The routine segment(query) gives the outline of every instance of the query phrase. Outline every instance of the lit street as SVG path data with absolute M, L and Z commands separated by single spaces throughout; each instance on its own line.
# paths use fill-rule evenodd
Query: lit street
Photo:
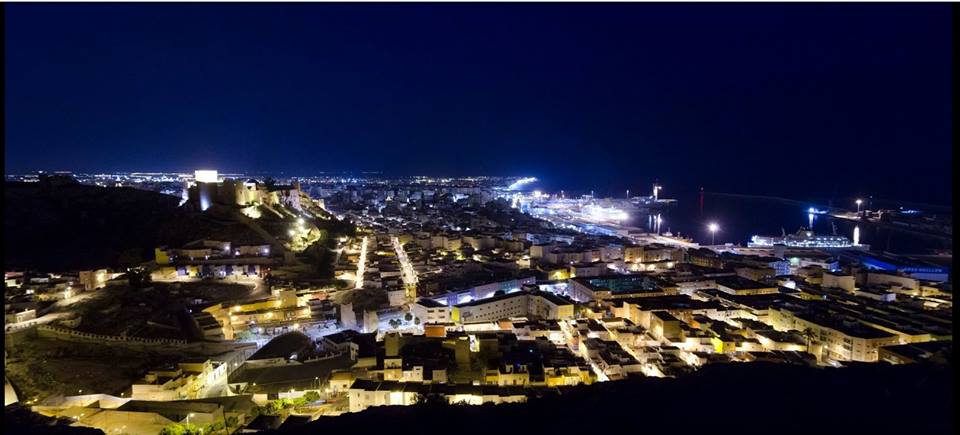
M 87 433 L 152 435 L 489 433 L 672 432 L 709 435 L 756 431 L 905 435 L 951 433 L 955 274 L 953 224 L 957 6 L 944 2 L 890 5 L 668 3 L 484 4 L 294 2 L 289 4 L 29 4 L 21 0 L 5 6 L 5 184 L 4 188 L 5 432 L 10 434 Z
M 363 279 L 365 271 L 367 252 L 368 240 L 368 236 L 363 236 L 361 243 L 360 254 L 358 262 L 356 277 L 355 289 L 359 289 L 363 287 Z
M 416 272 L 411 263 L 398 237 L 394 236 L 392 238 L 392 243 L 395 249 L 401 268 L 401 278 L 406 289 L 408 289 L 407 293 L 410 294 L 410 289 L 415 290 L 417 283 L 417 277 Z

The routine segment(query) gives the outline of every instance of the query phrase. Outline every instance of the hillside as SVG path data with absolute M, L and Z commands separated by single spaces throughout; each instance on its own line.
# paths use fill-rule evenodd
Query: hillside
M 287 232 L 296 220 L 296 213 L 277 206 L 254 222 L 243 217 L 237 209 L 216 205 L 202 214 L 179 206 L 180 198 L 154 192 L 125 187 L 102 187 L 78 184 L 69 180 L 57 180 L 56 182 L 22 183 L 7 182 L 4 191 L 4 266 L 6 270 L 31 269 L 42 271 L 62 271 L 133 265 L 153 258 L 153 248 L 163 245 L 178 246 L 200 239 L 228 240 L 238 244 L 273 244 L 281 251 L 277 238 L 285 240 Z M 321 233 L 323 246 L 330 247 L 335 237 L 354 234 L 353 225 L 338 220 L 306 199 L 303 203 L 309 213 L 320 217 L 313 223 Z M 314 248 L 306 253 L 311 264 L 324 264 L 324 258 Z
M 100 187 L 76 184 L 52 185 L 44 183 L 15 183 L 7 182 L 4 191 L 4 266 L 6 270 L 25 268 L 54 271 L 114 266 L 147 258 L 159 239 L 158 228 L 178 214 L 179 199 L 168 195 L 131 188 Z

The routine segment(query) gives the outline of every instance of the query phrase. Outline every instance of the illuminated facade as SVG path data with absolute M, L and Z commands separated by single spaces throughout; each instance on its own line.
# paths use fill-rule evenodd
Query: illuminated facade
M 197 210 L 206 211 L 215 204 L 244 207 L 259 205 L 283 205 L 295 210 L 302 210 L 302 201 L 310 199 L 303 199 L 306 195 L 302 194 L 299 181 L 295 181 L 290 185 L 280 185 L 268 186 L 251 179 L 244 182 L 233 179 L 223 179 L 219 178 L 216 171 L 197 170 L 193 180 L 185 180 L 184 185 L 185 197 L 188 203 Z
M 226 370 L 226 366 L 219 362 L 206 360 L 194 362 L 183 362 L 170 367 L 155 369 L 148 372 L 144 378 L 131 386 L 131 398 L 135 400 L 166 401 L 190 399 L 196 399 L 203 388 L 216 378 L 223 375 Z
M 349 412 L 358 412 L 373 406 L 404 405 L 414 405 L 419 398 L 428 395 L 436 395 L 442 397 L 450 404 L 461 404 L 480 405 L 486 403 L 500 404 L 505 403 L 521 403 L 527 401 L 527 392 L 521 388 L 504 388 L 489 386 L 449 385 L 428 385 L 413 383 L 405 383 L 394 381 L 379 381 L 357 380 L 348 390 Z
M 879 347 L 902 344 L 897 335 L 874 328 L 853 320 L 818 315 L 802 311 L 795 311 L 788 308 L 769 309 L 769 321 L 777 331 L 810 331 L 818 342 L 823 344 L 822 357 L 827 357 L 839 361 L 877 362 Z
M 299 326 L 299 323 L 309 321 L 311 317 L 311 310 L 307 302 L 311 297 L 310 295 L 298 297 L 295 290 L 281 290 L 277 296 L 242 304 L 232 304 L 226 303 L 214 305 L 203 310 L 213 316 L 221 326 L 226 339 L 234 339 L 235 335 L 252 327 Z
M 734 295 L 750 295 L 775 294 L 779 291 L 777 286 L 764 284 L 760 282 L 738 276 L 724 276 L 715 279 L 717 289 L 722 292 Z
M 428 298 L 421 298 L 411 307 L 411 311 L 416 318 L 420 319 L 422 323 L 426 324 L 443 323 L 447 323 L 451 321 L 451 307 L 447 306 Z
M 666 261 L 671 261 L 678 262 L 683 260 L 683 251 L 681 248 L 655 244 L 653 245 L 631 246 L 627 246 L 623 248 L 623 258 L 625 263 L 650 263 Z
M 572 301 L 547 292 L 535 291 L 519 291 L 514 293 L 507 294 L 457 305 L 451 309 L 451 318 L 454 322 L 465 323 L 487 322 L 514 317 L 532 316 L 544 319 L 571 319 L 574 315 L 574 305 Z

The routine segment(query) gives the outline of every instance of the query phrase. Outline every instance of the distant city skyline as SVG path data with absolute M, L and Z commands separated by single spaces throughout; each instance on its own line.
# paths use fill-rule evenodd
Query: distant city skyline
M 527 177 L 533 174 L 453 174 L 455 175 L 421 173 L 401 174 L 393 174 L 380 171 L 352 171 L 348 170 L 332 171 L 297 172 L 271 171 L 246 171 L 218 170 L 221 176 L 238 176 L 289 178 L 306 178 L 322 176 L 348 176 L 361 178 L 408 178 L 421 177 L 454 178 L 486 177 L 510 179 Z M 543 193 L 560 194 L 565 191 L 569 194 L 577 195 L 594 194 L 603 197 L 623 197 L 633 189 L 631 196 L 646 195 L 649 182 L 663 183 L 657 179 L 624 181 L 620 180 L 614 185 L 590 185 L 571 180 L 560 182 L 535 177 L 537 181 L 529 186 L 524 186 L 524 190 L 545 189 Z M 931 211 L 941 211 L 952 208 L 952 202 L 934 203 L 911 199 L 888 197 L 869 193 L 837 190 L 832 194 L 809 191 L 794 198 L 779 197 L 781 199 L 819 202 L 826 206 L 830 204 L 843 208 L 851 203 L 857 198 L 870 198 L 887 207 L 898 205 L 914 207 L 929 207 Z M 44 169 L 9 173 L 5 174 L 9 180 L 24 176 L 33 176 L 43 172 L 51 174 L 63 173 L 91 175 L 132 174 L 178 174 L 192 177 L 196 169 L 163 171 L 157 170 L 85 171 L 60 170 Z M 691 203 L 695 201 L 693 195 L 699 194 L 699 189 L 691 185 L 671 186 L 669 190 Z M 768 195 L 757 195 L 758 191 L 747 189 L 735 192 L 708 191 L 712 194 L 756 195 L 759 199 L 765 197 L 776 200 L 778 195 L 788 195 L 782 192 Z M 629 185 L 629 189 L 622 188 Z
M 950 6 L 935 4 L 684 5 L 650 4 L 583 5 L 481 4 L 91 5 L 10 4 L 6 8 L 6 173 L 39 169 L 83 171 L 165 171 L 214 166 L 222 171 L 308 173 L 323 171 L 374 171 L 389 175 L 534 175 L 560 186 L 619 189 L 640 188 L 653 179 L 670 180 L 667 190 L 693 192 L 702 186 L 715 191 L 824 197 L 863 193 L 946 205 L 952 198 L 952 58 Z

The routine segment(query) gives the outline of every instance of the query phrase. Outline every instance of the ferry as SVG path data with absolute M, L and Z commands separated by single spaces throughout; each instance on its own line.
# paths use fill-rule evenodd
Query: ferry
M 795 234 L 778 236 L 768 236 L 754 235 L 748 243 L 748 247 L 771 247 L 775 245 L 784 245 L 788 247 L 799 248 L 859 248 L 863 246 L 854 244 L 850 239 L 844 236 L 836 235 L 819 235 L 810 230 L 801 227 Z

